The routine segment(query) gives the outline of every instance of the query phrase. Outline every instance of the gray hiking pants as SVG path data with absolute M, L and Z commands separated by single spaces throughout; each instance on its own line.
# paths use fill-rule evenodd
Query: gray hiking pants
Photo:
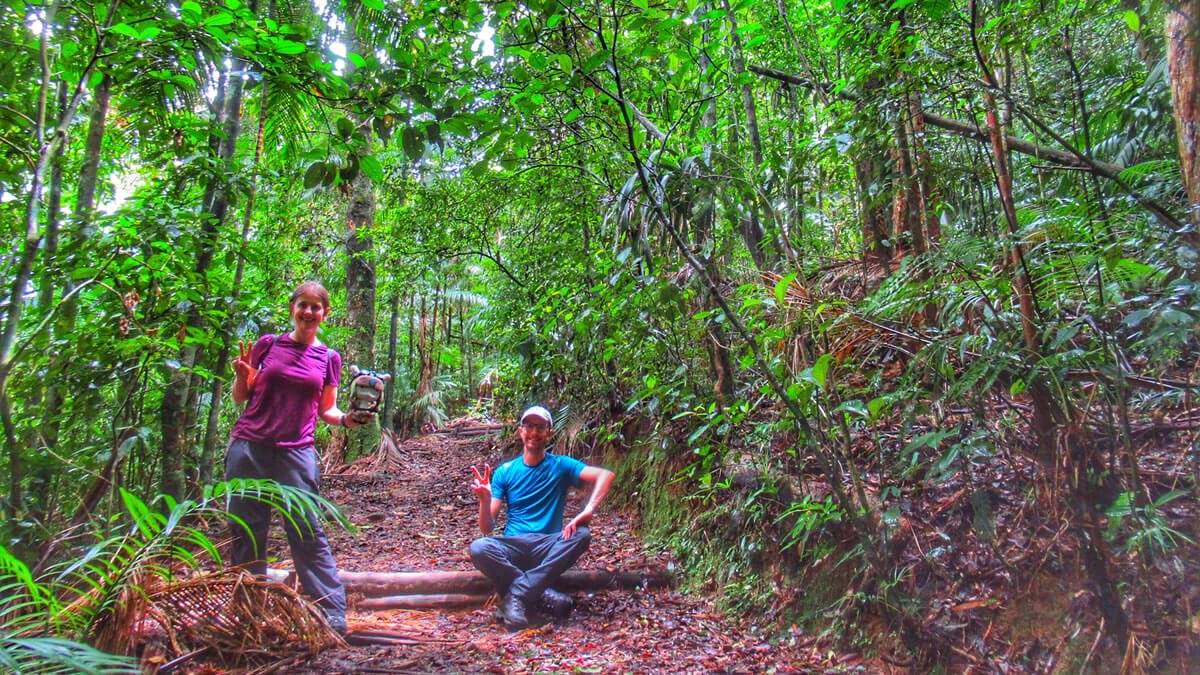
M 284 526 L 297 576 L 306 593 L 331 617 L 345 617 L 346 599 L 327 537 L 317 517 L 307 518 L 301 513 L 293 513 L 294 525 L 285 516 Z M 269 443 L 257 443 L 234 438 L 228 447 L 225 463 L 225 480 L 236 478 L 269 479 L 319 495 L 319 467 L 316 449 L 311 447 L 295 449 L 281 448 Z M 245 528 L 231 520 L 232 545 L 230 562 L 260 577 L 266 574 L 267 541 L 271 515 L 271 506 L 250 498 L 231 499 L 230 512 L 245 523 Z
M 516 536 L 482 537 L 474 540 L 470 546 L 470 557 L 475 567 L 490 579 L 500 596 L 510 594 L 526 602 L 536 602 L 546 588 L 552 588 L 559 577 L 574 564 L 590 545 L 590 529 L 579 526 L 570 539 L 563 539 L 562 534 L 529 534 Z

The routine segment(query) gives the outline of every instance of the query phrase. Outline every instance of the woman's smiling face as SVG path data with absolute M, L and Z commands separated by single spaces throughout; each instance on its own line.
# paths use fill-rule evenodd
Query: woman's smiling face
M 325 319 L 329 310 L 324 304 L 321 298 L 311 293 L 302 293 L 289 305 L 294 325 L 298 332 L 306 334 L 315 334 L 320 325 Z

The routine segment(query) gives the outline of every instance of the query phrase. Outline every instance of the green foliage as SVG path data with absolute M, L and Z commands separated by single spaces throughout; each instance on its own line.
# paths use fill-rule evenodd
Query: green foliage
M 42 637 L 5 637 L 0 640 L 0 666 L 12 673 L 85 673 L 101 675 L 131 674 L 141 672 L 136 658 L 108 654 L 75 641 Z
M 331 518 L 345 527 L 350 524 L 332 503 L 319 496 L 271 481 L 239 479 L 206 487 L 199 498 L 177 502 L 163 496 L 159 505 L 150 505 L 128 491 L 121 490 L 126 516 L 110 525 L 113 533 L 78 551 L 76 556 L 54 566 L 44 577 L 35 579 L 26 565 L 0 546 L 0 663 L 16 672 L 139 672 L 136 659 L 105 653 L 88 646 L 120 613 L 121 606 L 151 577 L 168 582 L 182 578 L 208 564 L 222 564 L 216 545 L 208 535 L 212 522 L 226 519 L 231 498 L 253 499 L 278 510 L 297 527 L 308 527 L 314 518 Z M 128 640 L 130 627 L 120 632 Z
M 1168 503 L 1189 495 L 1186 491 L 1175 490 L 1164 494 L 1150 503 L 1139 503 L 1136 493 L 1123 491 L 1105 512 L 1109 519 L 1106 535 L 1110 541 L 1115 541 L 1122 533 L 1126 533 L 1125 545 L 1128 550 L 1141 552 L 1149 556 L 1165 555 L 1182 542 L 1194 545 L 1195 541 L 1183 533 L 1169 526 L 1168 521 L 1162 512 Z
M 814 500 L 805 494 L 800 501 L 791 503 L 778 518 L 776 522 L 787 520 L 792 521 L 790 530 L 784 538 L 782 543 L 784 547 L 800 547 L 803 551 L 812 536 L 821 532 L 821 528 L 831 522 L 839 521 L 842 516 L 839 508 L 830 496 L 822 500 Z
M 189 376 L 182 472 L 203 476 L 202 444 L 224 438 L 238 411 L 224 405 L 211 433 L 201 421 L 219 403 L 213 384 L 230 376 L 221 349 L 289 326 L 282 300 L 297 282 L 316 277 L 334 292 L 335 313 L 320 337 L 336 348 L 353 343 L 362 327 L 344 324 L 349 238 L 373 243 L 361 260 L 377 270 L 376 302 L 396 300 L 396 320 L 381 310 L 377 335 L 396 338 L 394 400 L 405 421 L 441 423 L 471 405 L 482 373 L 495 371 L 495 412 L 507 415 L 533 399 L 571 411 L 596 438 L 619 442 L 622 417 L 647 419 L 662 436 L 649 456 L 669 462 L 673 506 L 646 504 L 689 524 L 675 507 L 684 499 L 719 506 L 712 519 L 747 518 L 747 536 L 709 545 L 693 532 L 673 532 L 678 545 L 731 570 L 720 582 L 730 590 L 767 585 L 752 559 L 808 541 L 837 518 L 852 522 L 863 508 L 800 497 L 758 511 L 769 491 L 729 499 L 740 471 L 785 479 L 811 472 L 814 452 L 829 453 L 851 471 L 860 453 L 880 460 L 884 530 L 896 491 L 916 482 L 937 485 L 989 462 L 1027 423 L 1022 403 L 1034 384 L 1046 385 L 1057 417 L 1075 424 L 1103 406 L 1144 408 L 1183 399 L 1182 390 L 1148 393 L 1129 388 L 1131 377 L 1174 379 L 1196 361 L 1196 255 L 1144 199 L 1177 218 L 1185 209 L 1165 60 L 1162 3 L 977 3 L 977 30 L 947 1 L 792 3 L 619 2 L 601 5 L 380 2 L 270 5 L 195 0 L 175 5 L 54 5 L 55 10 L 19 2 L 0 7 L 0 92 L 0 228 L 36 255 L 28 283 L 18 283 L 18 256 L 0 262 L 7 316 L 22 308 L 0 392 L 13 406 L 4 455 L 5 534 L 24 557 L 50 538 L 111 460 L 125 497 L 100 503 L 99 514 L 136 510 L 143 540 L 169 530 L 179 543 L 145 554 L 144 563 L 206 549 L 200 536 L 168 515 L 201 507 L 183 500 L 161 512 L 127 495 L 148 493 L 161 471 L 163 391 L 174 374 Z M 1003 219 L 989 150 L 978 139 L 949 132 L 936 119 L 980 124 L 987 94 L 997 99 L 1010 137 L 1119 165 L 1121 184 L 1039 154 L 1011 153 L 1016 228 Z M 1129 502 L 1110 517 L 1135 550 L 1164 552 L 1177 540 L 1153 507 Z M 214 96 L 243 85 L 242 132 L 228 160 L 216 152 L 226 135 Z M 931 245 L 919 255 L 896 198 L 916 182 Z M 106 74 L 115 85 L 100 149 L 87 145 L 83 125 Z M 38 160 L 60 139 L 61 196 L 31 191 Z M 345 197 L 369 178 L 375 221 L 347 225 Z M 85 165 L 98 165 L 97 217 L 75 211 Z M 112 544 L 87 558 L 139 565 L 138 545 Z M 917 167 L 902 166 L 899 130 L 919 110 L 928 124 L 905 138 Z M 1006 72 L 1002 88 L 982 88 L 980 56 Z M 1019 271 L 1031 280 L 1032 311 L 1018 303 Z M 230 212 L 211 230 L 217 195 L 229 198 Z M 888 265 L 870 258 L 874 236 L 888 252 Z

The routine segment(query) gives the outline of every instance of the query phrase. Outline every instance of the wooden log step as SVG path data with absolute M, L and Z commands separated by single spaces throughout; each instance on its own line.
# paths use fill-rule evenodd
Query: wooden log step
M 492 590 L 491 585 L 485 576 L 476 571 L 454 571 L 446 572 L 359 573 L 351 572 L 339 572 L 347 593 L 355 593 L 369 597 L 379 597 L 409 595 L 489 594 Z M 673 576 L 664 570 L 642 571 L 568 570 L 554 586 L 564 591 L 587 591 L 611 588 L 673 588 L 675 581 Z
M 442 596 L 449 599 L 458 596 L 489 596 L 492 592 L 491 584 L 483 574 L 477 571 L 383 572 L 358 572 L 340 571 L 339 575 L 348 594 L 374 598 L 401 596 Z M 564 591 L 591 591 L 612 588 L 628 589 L 639 588 L 672 588 L 675 584 L 674 576 L 665 570 L 615 571 L 589 569 L 568 570 L 554 586 Z M 268 578 L 289 584 L 294 582 L 294 573 L 270 568 Z M 439 602 L 458 602 L 447 599 Z
M 399 595 L 379 597 L 366 597 L 360 598 L 352 594 L 348 597 L 352 609 L 367 611 L 376 611 L 400 609 L 463 609 L 483 606 L 493 596 L 489 594 L 433 594 Z

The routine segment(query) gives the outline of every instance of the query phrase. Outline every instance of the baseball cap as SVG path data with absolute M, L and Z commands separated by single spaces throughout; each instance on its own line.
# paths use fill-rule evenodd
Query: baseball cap
M 522 423 L 529 417 L 538 417 L 546 421 L 548 424 L 553 425 L 553 421 L 552 414 L 546 408 L 536 405 L 530 407 L 523 412 L 520 419 Z

